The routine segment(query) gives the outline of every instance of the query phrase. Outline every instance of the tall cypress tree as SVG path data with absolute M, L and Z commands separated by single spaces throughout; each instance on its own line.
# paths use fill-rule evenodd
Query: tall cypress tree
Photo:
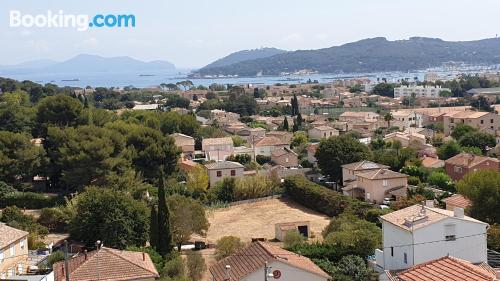
M 297 116 L 297 122 L 298 128 L 301 128 L 302 126 L 302 121 L 303 121 L 302 117 L 300 113 L 298 113 Z
M 151 206 L 150 228 L 150 243 L 151 247 L 158 251 L 158 237 L 159 232 L 158 225 L 158 213 L 156 204 L 152 203 Z
M 283 122 L 283 129 L 287 131 L 289 130 L 289 126 L 286 116 Z
M 160 169 L 160 174 L 158 192 L 158 253 L 164 257 L 165 257 L 172 251 L 172 247 L 173 243 L 171 230 L 170 223 L 170 214 L 168 206 L 166 200 L 165 187 L 164 170 L 162 166 Z

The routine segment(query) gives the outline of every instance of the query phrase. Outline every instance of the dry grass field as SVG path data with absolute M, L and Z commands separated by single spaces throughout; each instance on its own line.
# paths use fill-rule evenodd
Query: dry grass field
M 329 217 L 306 208 L 290 200 L 284 199 L 271 199 L 269 200 L 233 206 L 228 208 L 212 210 L 207 214 L 210 223 L 210 227 L 207 236 L 208 243 L 214 243 L 221 237 L 230 235 L 238 237 L 245 242 L 250 242 L 252 238 L 260 238 L 273 239 L 275 235 L 275 224 L 279 223 L 301 221 L 310 221 L 312 233 L 317 237 L 321 237 L 321 232 L 329 222 Z

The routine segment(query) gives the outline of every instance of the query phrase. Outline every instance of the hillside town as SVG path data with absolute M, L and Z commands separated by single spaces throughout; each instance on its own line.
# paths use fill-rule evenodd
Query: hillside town
M 491 72 L 445 77 L 429 72 L 423 81 L 358 78 L 321 83 L 314 81 L 260 85 L 247 84 L 198 86 L 189 80 L 147 88 L 66 87 L 0 78 L 0 279 L 33 281 L 150 280 L 234 281 L 273 280 L 299 281 L 303 280 L 390 281 L 430 280 L 500 280 L 500 74 Z

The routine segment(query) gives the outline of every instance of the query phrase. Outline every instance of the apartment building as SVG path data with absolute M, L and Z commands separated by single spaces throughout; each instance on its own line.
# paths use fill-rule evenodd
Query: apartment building
M 442 88 L 439 86 L 407 86 L 403 85 L 394 89 L 394 96 L 395 98 L 406 97 L 411 97 L 414 93 L 416 98 L 438 98 L 441 91 L 450 91 L 450 89 L 448 88 Z
M 488 133 L 495 134 L 495 132 L 500 130 L 500 115 L 498 114 L 488 112 L 468 111 L 461 111 L 459 112 L 451 112 L 443 116 L 444 132 L 446 136 L 450 135 L 453 130 L 457 124 L 465 124 L 476 128 L 480 130 Z

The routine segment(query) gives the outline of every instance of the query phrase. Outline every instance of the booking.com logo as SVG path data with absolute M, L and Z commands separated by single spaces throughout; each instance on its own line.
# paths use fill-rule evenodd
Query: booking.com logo
M 10 10 L 10 27 L 24 27 L 28 28 L 32 27 L 47 28 L 75 28 L 79 31 L 86 31 L 90 28 L 133 28 L 136 24 L 136 19 L 135 15 L 111 14 L 98 14 L 94 16 L 84 15 L 66 14 L 61 10 L 56 13 L 49 11 L 45 14 L 39 14 L 35 15 L 29 14 L 22 14 L 21 11 L 15 10 Z

